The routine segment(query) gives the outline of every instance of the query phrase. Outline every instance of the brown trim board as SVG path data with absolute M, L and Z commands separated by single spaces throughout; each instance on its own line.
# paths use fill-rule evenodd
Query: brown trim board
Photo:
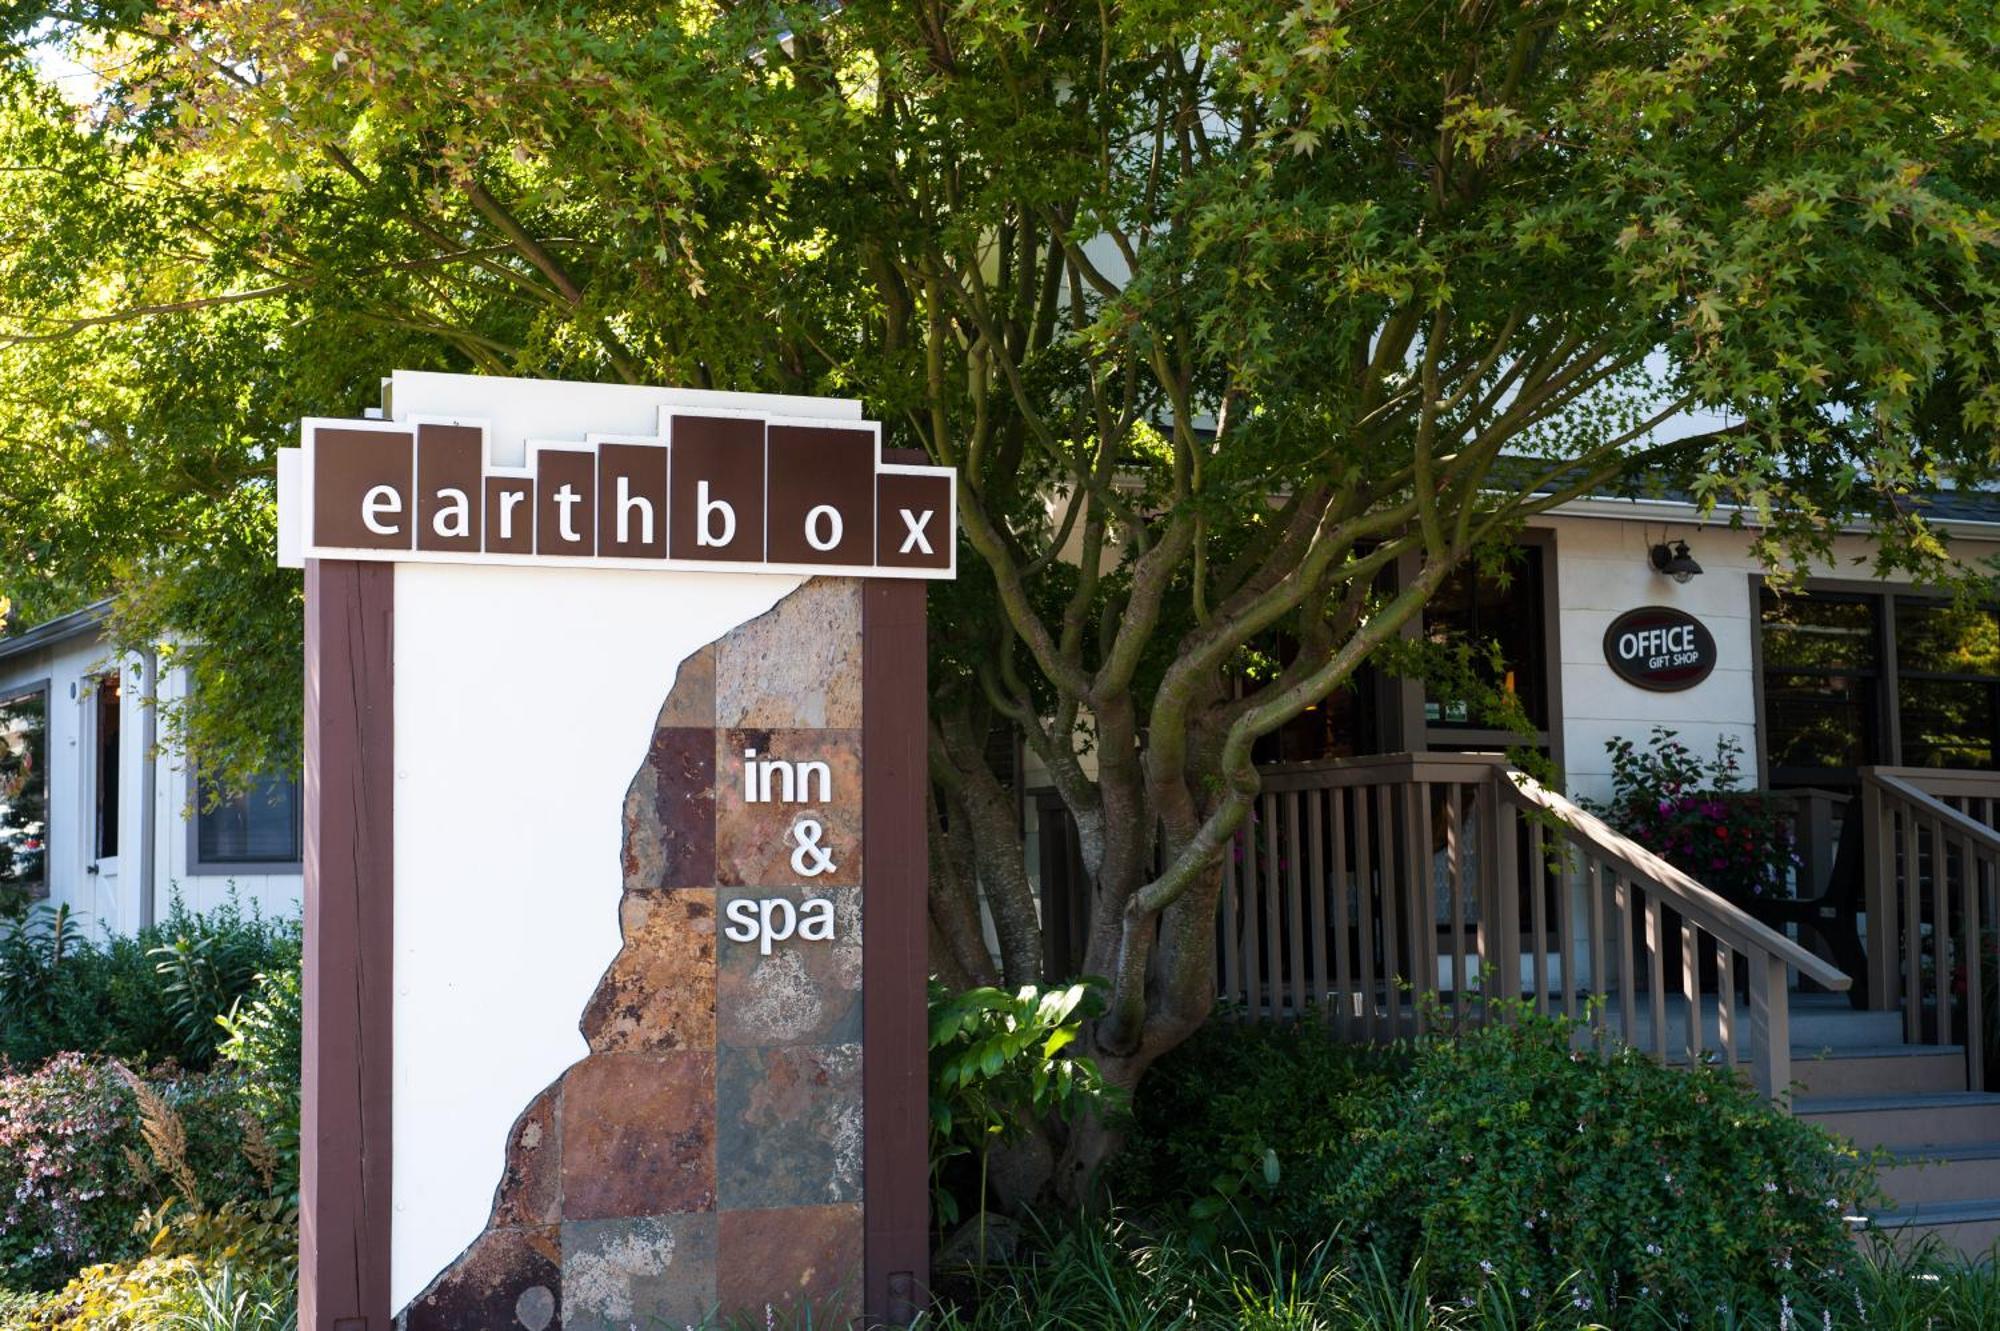
M 390 1331 L 390 1197 L 393 892 L 393 646 L 395 565 L 315 558 L 306 565 L 303 1034 L 300 1212 L 299 1331 Z
M 865 979 L 863 1046 L 865 1246 L 864 1307 L 867 1325 L 906 1326 L 928 1302 L 927 1037 L 926 993 L 928 966 L 926 795 L 926 588 L 923 582 L 881 579 L 863 585 L 863 815 L 868 867 L 864 893 L 863 972 Z

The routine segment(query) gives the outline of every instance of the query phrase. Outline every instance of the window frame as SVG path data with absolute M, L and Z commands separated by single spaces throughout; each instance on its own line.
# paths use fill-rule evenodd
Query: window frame
M 202 788 L 198 771 L 191 765 L 186 769 L 189 814 L 183 821 L 186 834 L 185 874 L 190 877 L 284 876 L 302 874 L 305 845 L 304 784 L 302 775 L 295 780 L 299 791 L 296 842 L 300 858 L 289 860 L 204 860 L 201 855 L 200 821 L 205 811 L 201 808 Z

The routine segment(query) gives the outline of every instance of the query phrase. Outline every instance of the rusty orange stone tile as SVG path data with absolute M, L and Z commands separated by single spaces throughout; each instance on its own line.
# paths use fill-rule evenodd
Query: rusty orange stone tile
M 704 1211 L 715 1206 L 715 1057 L 708 1052 L 687 1051 L 659 1056 L 627 1054 L 591 1055 L 567 1073 L 563 1093 L 562 1150 L 563 1215 L 569 1221 Z
M 621 902 L 622 947 L 592 995 L 579 1027 L 594 1053 L 665 1053 L 681 1049 L 711 1050 L 716 1042 L 716 892 L 709 888 L 684 888 L 654 891 L 627 891 Z
M 723 1318 L 739 1317 L 761 1325 L 767 1307 L 778 1325 L 826 1327 L 844 1326 L 860 1315 L 863 1286 L 864 1225 L 861 1205 L 847 1204 L 725 1211 L 718 1216 L 717 1296 Z
M 859 886 L 863 878 L 861 747 L 859 730 L 737 729 L 717 732 L 715 797 L 716 881 L 722 886 L 805 887 L 829 888 Z M 782 777 L 777 771 L 768 776 L 769 798 L 752 803 L 746 785 L 746 765 L 775 760 L 794 765 L 790 800 L 786 800 Z M 822 763 L 824 769 L 802 770 L 797 764 Z M 744 756 L 754 749 L 757 759 Z

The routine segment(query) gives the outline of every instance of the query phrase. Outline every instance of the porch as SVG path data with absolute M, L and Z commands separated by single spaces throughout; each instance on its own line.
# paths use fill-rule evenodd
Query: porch
M 2000 1238 L 2000 1095 L 1987 1091 L 1999 977 L 1990 941 L 2000 912 L 2000 774 L 1875 766 L 1859 769 L 1859 793 L 1796 792 L 1791 805 L 1805 848 L 1793 899 L 1767 903 L 1730 901 L 1496 755 L 1423 753 L 1275 765 L 1225 864 L 1216 933 L 1218 996 L 1229 1011 L 1251 1019 L 1318 1019 L 1342 1040 L 1389 1041 L 1494 1018 L 1505 999 L 1578 1020 L 1589 1043 L 1634 1047 L 1671 1062 L 1718 1061 L 1739 1069 L 1764 1096 L 1892 1158 L 1883 1183 L 1896 1208 L 1874 1218 L 1881 1227 L 1930 1233 L 1974 1253 Z M 1059 804 L 1039 809 L 1045 920 L 1051 965 L 1066 963 L 1083 896 L 1065 886 L 1084 882 Z

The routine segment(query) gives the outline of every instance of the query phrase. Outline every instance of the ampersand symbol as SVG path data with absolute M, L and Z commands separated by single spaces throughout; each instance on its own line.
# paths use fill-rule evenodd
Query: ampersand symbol
M 836 866 L 829 851 L 819 844 L 824 828 L 816 819 L 801 819 L 794 825 L 793 834 L 798 844 L 791 856 L 790 863 L 794 872 L 804 877 L 815 877 L 834 870 Z

